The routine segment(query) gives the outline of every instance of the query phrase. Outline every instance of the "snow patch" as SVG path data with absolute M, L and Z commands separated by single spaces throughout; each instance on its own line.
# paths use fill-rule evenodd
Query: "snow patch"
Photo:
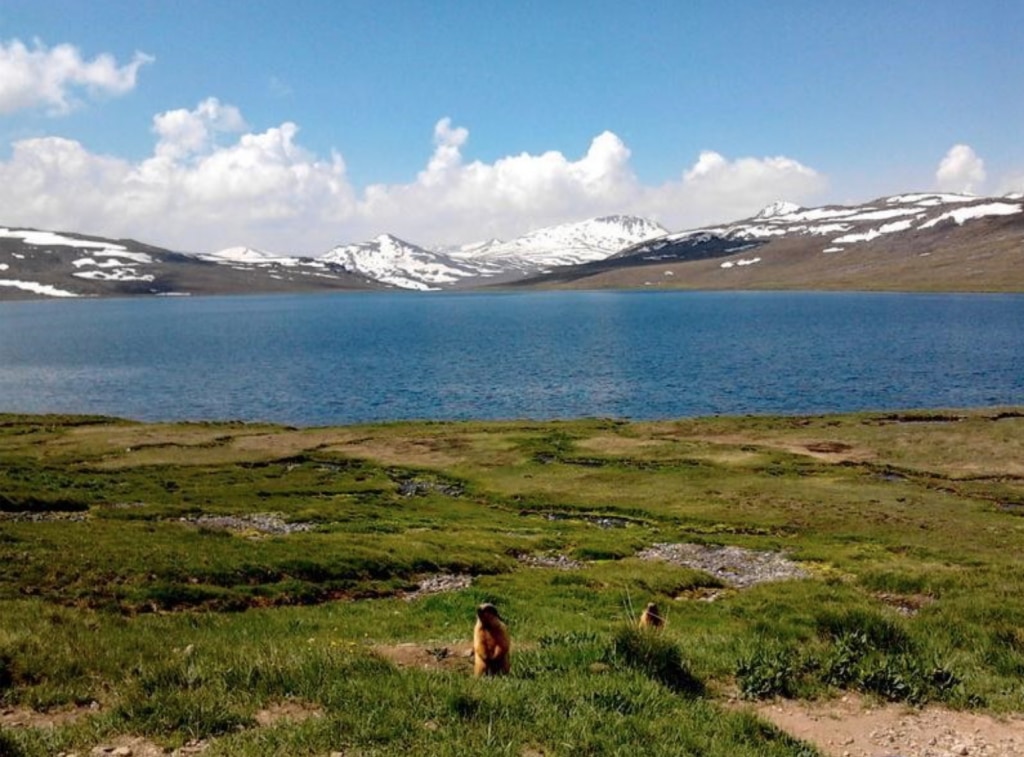
M 720 264 L 720 268 L 727 269 L 732 268 L 735 266 L 747 266 L 755 264 L 762 261 L 760 257 L 755 257 L 750 259 L 742 259 L 735 261 L 726 261 Z
M 958 225 L 962 225 L 965 221 L 990 216 L 1001 216 L 1010 215 L 1022 212 L 1022 205 L 1002 202 L 993 202 L 965 207 L 946 212 L 923 224 L 918 228 L 923 229 L 931 228 L 946 220 L 952 220 Z
M 0 228 L 0 236 L 14 238 L 21 238 L 27 245 L 40 247 L 59 246 L 79 248 L 96 248 L 123 251 L 127 249 L 121 245 L 115 245 L 105 242 L 72 238 L 53 232 L 29 230 L 14 230 L 6 228 Z
M 874 220 L 885 220 L 902 216 L 919 214 L 921 211 L 915 207 L 907 208 L 896 208 L 870 211 L 849 216 L 845 219 L 851 221 Z
M 114 268 L 130 266 L 131 262 L 139 262 L 141 261 L 122 260 L 123 254 L 116 258 L 111 258 L 107 260 L 99 261 L 91 257 L 81 258 L 72 261 L 72 265 L 77 268 L 88 266 L 94 266 L 98 268 Z M 146 256 L 142 256 L 148 258 L 142 263 L 148 263 L 153 262 Z
M 882 234 L 902 232 L 911 229 L 913 226 L 913 220 L 909 219 L 905 219 L 888 224 L 884 224 L 878 229 Z
M 81 271 L 71 274 L 76 277 L 89 280 L 108 281 L 141 281 L 150 282 L 154 281 L 155 276 L 151 274 L 138 274 L 134 269 L 128 268 L 117 268 L 111 271 L 98 270 L 88 271 Z
M 824 224 L 819 226 L 811 227 L 808 233 L 813 235 L 822 236 L 837 233 L 842 233 L 853 227 L 849 224 L 841 223 L 835 223 L 831 224 Z
M 951 203 L 971 202 L 978 198 L 973 195 L 968 195 L 948 193 L 917 193 L 890 197 L 885 201 L 890 204 L 909 203 L 917 204 L 921 206 L 930 207 L 942 204 Z
M 870 229 L 866 232 L 846 235 L 832 240 L 834 244 L 840 245 L 845 244 L 850 244 L 872 240 L 882 235 L 880 231 L 876 229 Z
M 0 279 L 0 286 L 20 289 L 42 295 L 56 297 L 78 297 L 81 295 L 65 290 L 59 289 L 50 285 L 46 285 L 35 282 L 28 282 L 16 280 L 4 279 Z
M 845 235 L 832 240 L 834 245 L 851 244 L 859 242 L 870 241 L 886 234 L 900 232 L 912 228 L 913 221 L 908 219 L 905 219 L 884 225 L 877 228 L 872 228 L 865 232 Z
M 805 211 L 788 216 L 786 220 L 795 221 L 813 221 L 837 219 L 859 214 L 874 209 L 870 207 L 850 208 L 837 208 L 823 207 Z

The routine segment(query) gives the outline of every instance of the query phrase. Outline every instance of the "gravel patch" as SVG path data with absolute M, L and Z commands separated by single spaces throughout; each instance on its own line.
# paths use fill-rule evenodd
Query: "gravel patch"
M 87 512 L 82 511 L 71 512 L 65 511 L 0 511 L 0 521 L 17 522 L 50 522 L 54 521 L 75 522 L 85 522 L 88 518 Z
M 524 510 L 518 513 L 522 516 L 539 516 L 550 521 L 581 521 L 589 523 L 603 529 L 625 528 L 635 525 L 644 525 L 642 520 L 621 516 L 596 515 L 577 512 L 551 512 L 531 510 Z
M 418 584 L 416 589 L 404 595 L 405 600 L 410 601 L 429 595 L 460 590 L 467 588 L 471 585 L 473 577 L 468 574 L 437 573 L 423 578 Z
M 280 535 L 311 531 L 315 528 L 315 524 L 307 522 L 286 522 L 280 513 L 258 513 L 249 515 L 235 516 L 219 516 L 209 515 L 191 516 L 179 518 L 180 522 L 187 523 L 201 527 L 234 531 L 243 531 L 254 530 L 263 534 Z
M 399 481 L 399 494 L 404 497 L 425 496 L 431 493 L 439 493 L 445 496 L 456 498 L 464 495 L 464 488 L 461 484 L 415 479 Z
M 841 700 L 823 703 L 785 700 L 757 705 L 757 713 L 792 735 L 815 744 L 827 757 L 1020 757 L 1024 752 L 1024 720 L 1020 714 L 1000 719 L 985 714 L 950 710 L 937 706 L 915 709 L 893 704 L 875 705 L 855 695 L 846 695 Z
M 532 554 L 524 554 L 516 554 L 516 560 L 520 563 L 532 567 L 537 567 L 561 570 L 574 570 L 584 567 L 583 563 L 560 553 Z
M 756 551 L 733 546 L 710 546 L 688 543 L 660 543 L 638 552 L 637 557 L 647 560 L 661 560 L 709 573 L 730 587 L 743 588 L 762 583 L 808 577 L 808 573 L 797 564 L 778 552 Z

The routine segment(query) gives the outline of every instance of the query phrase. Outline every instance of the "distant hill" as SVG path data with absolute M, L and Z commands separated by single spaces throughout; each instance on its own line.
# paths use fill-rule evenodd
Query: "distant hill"
M 520 287 L 597 288 L 783 289 L 930 291 L 1024 291 L 1024 204 L 1020 195 L 992 198 L 952 194 L 919 193 L 883 198 L 857 206 L 830 206 L 808 209 L 788 203 L 775 203 L 755 216 L 738 222 L 665 235 L 627 248 L 604 260 L 564 268 L 517 282 Z
M 461 289 L 488 286 L 527 288 L 617 288 L 782 289 L 1024 292 L 1024 198 L 1020 195 L 987 198 L 955 194 L 918 193 L 881 198 L 861 205 L 805 208 L 780 200 L 754 216 L 731 223 L 672 233 L 648 220 L 630 216 L 610 216 L 541 229 L 510 241 L 493 240 L 460 247 L 430 249 L 386 234 L 364 243 L 340 245 L 318 257 L 281 256 L 246 247 L 235 247 L 208 254 L 183 254 L 132 240 L 114 240 L 74 233 L 0 227 L 0 299 L 55 297 L 220 294 L 386 289 Z
M 114 240 L 80 234 L 0 227 L 0 300 L 53 297 L 125 296 L 211 294 L 234 294 L 372 289 L 382 287 L 379 283 L 331 263 L 305 258 L 274 257 L 238 248 L 210 255 L 187 255 L 128 239 Z

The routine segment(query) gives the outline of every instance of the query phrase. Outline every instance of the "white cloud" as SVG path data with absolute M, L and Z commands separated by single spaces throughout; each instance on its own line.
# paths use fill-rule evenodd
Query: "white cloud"
M 0 41 L 0 114 L 10 113 L 18 110 L 43 107 L 55 115 L 66 113 L 79 103 L 75 93 L 83 90 L 91 96 L 120 95 L 134 89 L 139 68 L 155 59 L 151 56 L 136 51 L 131 63 L 119 66 L 111 54 L 101 54 L 90 60 L 85 60 L 77 48 L 64 44 L 49 48 L 36 39 L 31 48 L 16 39 L 6 43 Z
M 208 148 L 217 132 L 227 133 L 244 131 L 247 126 L 238 109 L 233 106 L 221 104 L 217 98 L 208 98 L 191 111 L 181 109 L 170 111 L 157 115 L 154 119 L 153 131 L 160 137 L 155 151 L 158 156 L 177 158 L 200 152 Z
M 944 191 L 972 193 L 985 181 L 986 175 L 983 161 L 970 146 L 963 144 L 957 144 L 950 149 L 940 163 L 936 172 L 936 180 L 937 188 Z
M 442 118 L 434 128 L 434 149 L 422 170 L 409 183 L 372 185 L 359 192 L 350 185 L 342 157 L 336 153 L 324 160 L 297 144 L 298 127 L 290 121 L 261 132 L 250 131 L 238 109 L 210 97 L 191 110 L 178 109 L 153 118 L 154 154 L 138 163 L 91 153 L 76 141 L 54 137 L 17 141 L 7 162 L 0 161 L 0 203 L 7 223 L 136 238 L 181 250 L 208 251 L 242 244 L 284 253 L 318 254 L 339 243 L 360 241 L 387 231 L 421 244 L 461 243 L 494 236 L 509 238 L 546 225 L 613 213 L 631 213 L 655 218 L 673 230 L 748 216 L 775 199 L 805 200 L 824 189 L 823 176 L 787 157 L 729 159 L 707 150 L 676 180 L 655 187 L 641 183 L 630 166 L 630 149 L 611 131 L 597 135 L 581 157 L 573 159 L 557 151 L 503 157 L 491 163 L 463 159 L 470 132 Z
M 821 174 L 793 159 L 781 156 L 759 158 L 747 157 L 730 160 L 714 151 L 703 151 L 694 165 L 684 173 L 679 181 L 644 191 L 641 205 L 671 229 L 715 221 L 730 221 L 750 215 L 777 200 L 804 202 L 824 191 L 827 182 Z
M 794 160 L 785 157 L 728 159 L 714 152 L 702 152 L 696 164 L 677 181 L 654 187 L 641 184 L 630 166 L 630 150 L 617 135 L 606 131 L 593 139 L 586 153 L 575 162 L 556 150 L 537 155 L 523 154 L 501 158 L 491 164 L 463 161 L 461 150 L 469 138 L 466 129 L 452 129 L 449 119 L 442 119 L 435 128 L 435 149 L 426 169 L 410 184 L 369 186 L 358 206 L 357 225 L 388 230 L 418 242 L 437 243 L 493 237 L 507 238 L 541 226 L 612 213 L 629 213 L 653 217 L 670 228 L 679 229 L 712 221 L 729 220 L 753 213 L 776 199 L 804 200 L 823 190 L 825 181 L 820 174 Z
M 1012 174 L 1004 177 L 1000 183 L 997 193 L 1000 195 L 1024 193 L 1024 172 L 1014 175 Z
M 172 111 L 154 117 L 154 132 L 159 136 L 153 156 L 137 163 L 91 153 L 78 142 L 56 137 L 22 140 L 14 144 L 10 160 L 0 163 L 0 204 L 9 223 L 137 238 L 182 250 L 209 251 L 244 241 L 288 251 L 323 252 L 334 241 L 333 226 L 351 215 L 352 199 L 341 156 L 333 155 L 330 160 L 319 160 L 294 143 L 298 128 L 289 122 L 260 133 L 244 133 L 233 144 L 220 148 L 211 138 L 212 132 L 239 129 L 242 123 L 237 110 L 208 99 L 193 111 Z

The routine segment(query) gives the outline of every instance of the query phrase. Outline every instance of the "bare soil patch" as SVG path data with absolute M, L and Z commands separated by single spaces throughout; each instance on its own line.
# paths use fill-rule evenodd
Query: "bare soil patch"
M 323 710 L 311 703 L 297 700 L 288 700 L 274 703 L 261 710 L 255 715 L 255 719 L 260 727 L 269 727 L 283 721 L 300 722 L 313 718 L 323 717 Z
M 208 742 L 201 740 L 191 741 L 182 747 L 172 750 L 166 749 L 143 737 L 121 736 L 107 743 L 93 747 L 88 753 L 80 752 L 58 752 L 56 757 L 114 757 L 184 757 L 200 754 L 208 748 Z
M 1024 754 L 1024 714 L 1001 719 L 988 715 L 951 710 L 935 706 L 915 709 L 902 705 L 889 704 L 876 706 L 856 695 L 847 695 L 838 700 L 821 703 L 784 700 L 758 704 L 755 708 L 758 715 L 794 736 L 813 744 L 830 757 L 952 757 L 960 755 L 971 757 L 1019 757 Z
M 935 598 L 928 595 L 918 594 L 907 595 L 884 592 L 875 594 L 875 598 L 887 605 L 895 609 L 898 613 L 907 617 L 912 617 L 918 613 L 922 608 L 935 602 Z
M 444 468 L 453 466 L 465 461 L 465 454 L 462 450 L 464 444 L 455 438 L 444 438 L 398 439 L 374 437 L 350 438 L 336 438 L 327 449 L 353 457 L 369 459 L 379 463 L 412 467 Z
M 64 708 L 43 712 L 36 711 L 28 708 L 20 707 L 0 708 L 0 726 L 8 728 L 52 728 L 68 724 L 88 715 L 96 713 L 100 710 L 100 706 L 95 703 L 90 706 Z
M 391 645 L 377 645 L 372 648 L 374 653 L 399 667 L 429 670 L 454 670 L 471 673 L 473 664 L 473 650 L 471 641 L 452 644 L 440 643 L 435 644 L 403 643 Z
M 872 461 L 877 457 L 876 452 L 869 448 L 832 440 L 771 437 L 737 434 L 725 434 L 717 436 L 701 436 L 699 440 L 717 444 L 759 448 L 768 451 L 777 451 L 806 456 L 832 463 L 852 462 L 857 463 Z

